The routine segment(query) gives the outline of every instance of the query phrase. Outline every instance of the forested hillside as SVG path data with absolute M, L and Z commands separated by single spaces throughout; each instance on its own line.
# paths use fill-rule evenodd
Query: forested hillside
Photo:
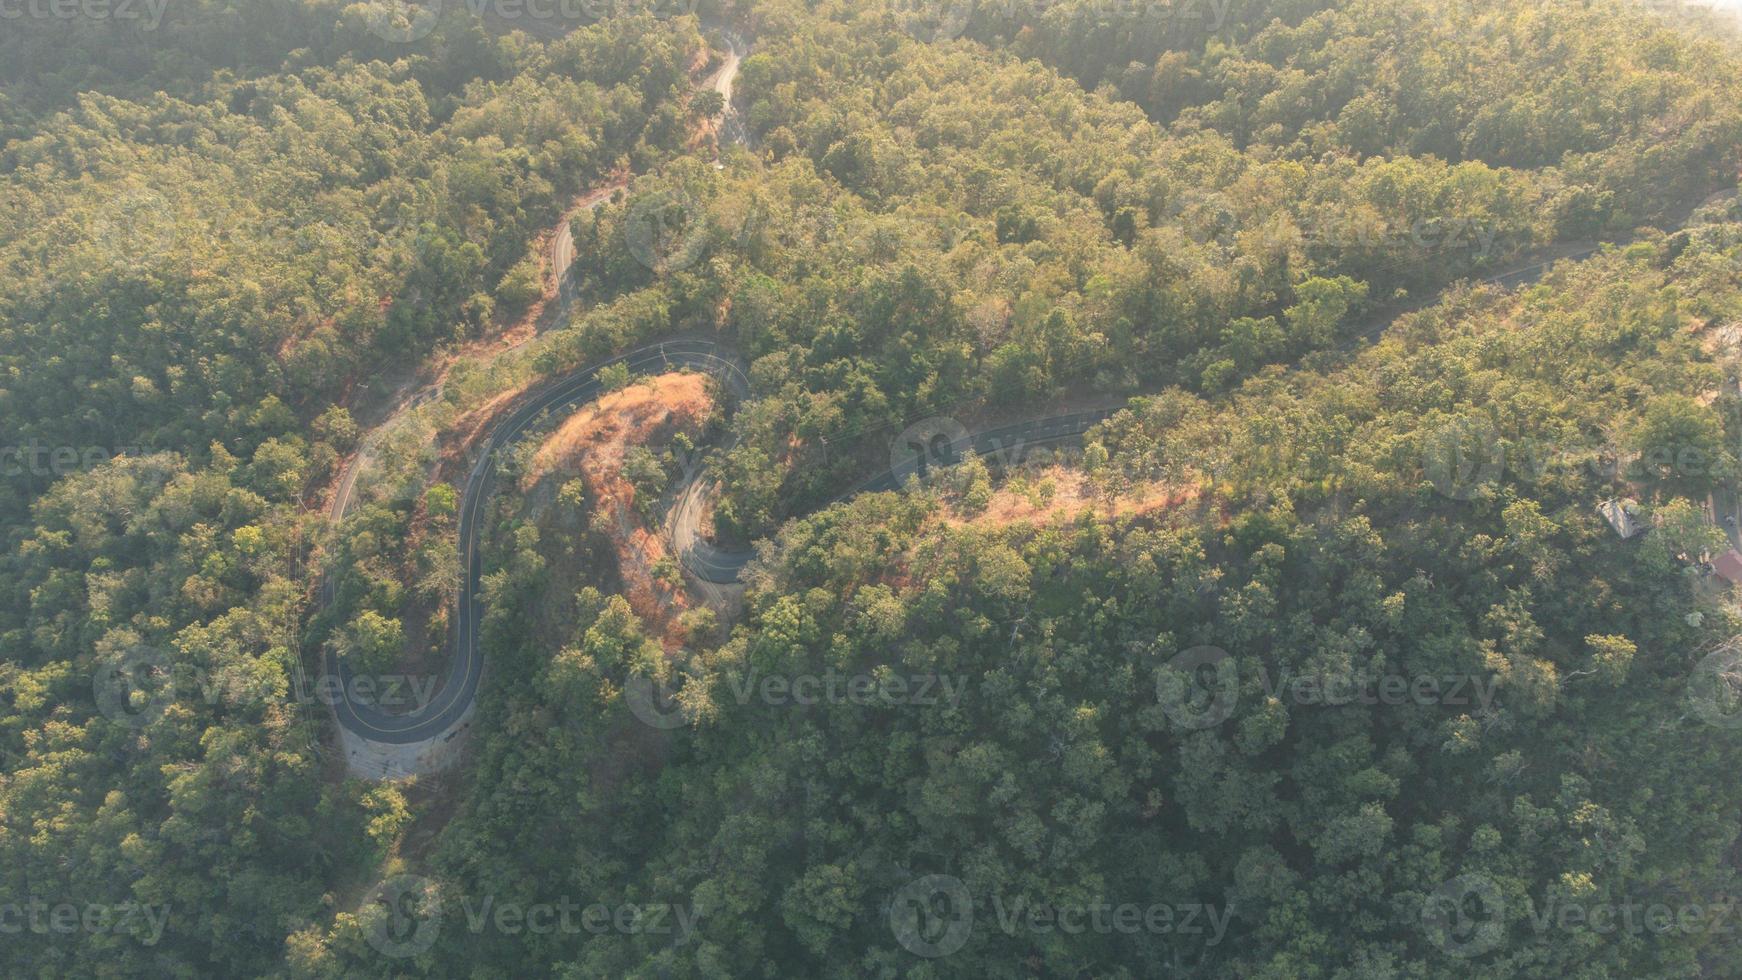
M 0 750 L 0 879 L 11 897 L 172 909 L 148 945 L 146 918 L 129 918 L 126 933 L 73 944 L 56 935 L 7 936 L 7 972 L 53 975 L 251 975 L 269 972 L 296 927 L 332 916 L 336 890 L 384 852 L 366 826 L 398 793 L 334 780 L 319 748 L 331 719 L 304 677 L 301 621 L 312 612 L 317 515 L 304 509 L 355 445 L 358 429 L 339 399 L 443 345 L 496 330 L 541 288 L 534 243 L 581 189 L 626 166 L 646 167 L 681 148 L 686 131 L 674 104 L 702 44 L 693 19 L 618 18 L 547 45 L 520 35 L 494 38 L 462 16 L 409 50 L 366 30 L 361 14 L 328 3 L 206 4 L 143 38 L 139 61 L 118 54 L 101 26 L 26 23 L 6 40 L 5 68 L 39 80 L 10 96 L 18 132 L 0 150 L 7 191 L 0 215 L 0 258 L 10 285 L 0 303 L 0 408 L 9 429 L 1 457 L 0 664 L 6 714 Z M 115 683 L 137 681 L 136 704 L 103 702 Z M 60 48 L 65 32 L 94 32 L 90 48 Z M 78 81 L 30 70 L 48 61 Z
M 1358 91 L 1376 47 L 1403 48 L 1440 39 L 1449 58 L 1471 47 L 1376 16 L 1323 15 L 1324 28 L 1296 37 L 1277 25 L 1251 43 L 1277 64 L 1311 63 L 1352 79 L 1338 93 L 1300 99 L 1304 105 L 1364 99 L 1396 118 L 1488 117 L 1512 105 L 1562 102 L 1560 89 L 1626 91 L 1631 101 L 1569 131 L 1534 132 L 1544 148 L 1526 160 L 1494 157 L 1417 139 L 1403 130 L 1368 144 L 1324 135 L 1265 144 L 1236 122 L 1265 115 L 1279 99 L 1259 95 L 1164 127 L 1109 89 L 1091 95 L 1013 49 L 919 43 L 883 8 L 841 4 L 821 19 L 768 3 L 758 7 L 759 51 L 744 63 L 746 112 L 768 168 L 744 159 L 721 176 L 699 170 L 678 189 L 649 189 L 687 201 L 716 245 L 653 285 L 678 316 L 711 323 L 718 308 L 756 363 L 764 395 L 744 423 L 747 439 L 729 465 L 725 523 L 753 534 L 833 494 L 862 462 L 831 452 L 849 436 L 989 399 L 993 406 L 1031 404 L 1083 389 L 1124 394 L 1174 385 L 1209 394 L 1225 392 L 1261 368 L 1341 345 L 1414 299 L 1463 276 L 1503 271 L 1547 246 L 1590 244 L 1645 222 L 1671 228 L 1704 196 L 1734 182 L 1742 125 L 1736 59 L 1714 44 L 1665 31 L 1644 14 L 1549 3 L 1537 15 L 1558 17 L 1557 43 L 1594 48 L 1465 96 L 1456 115 L 1409 104 L 1420 91 L 1445 91 L 1436 80 Z M 648 283 L 617 228 L 582 235 L 597 245 L 600 288 L 619 291 Z M 1595 15 L 1629 25 L 1629 32 L 1585 30 Z M 1314 121 L 1305 115 L 1264 129 L 1305 133 Z M 1524 48 L 1534 22 L 1522 16 L 1515 29 Z M 1205 85 L 1225 102 L 1241 91 Z M 1596 60 L 1609 77 L 1586 84 Z
M 12 182 L 0 238 L 11 288 L 4 297 L 3 403 L 18 445 L 170 449 L 202 458 L 213 441 L 246 458 L 269 445 L 275 479 L 297 491 L 333 460 L 308 438 L 308 424 L 352 386 L 399 360 L 415 361 L 438 344 L 476 335 L 529 302 L 516 264 L 531 261 L 529 241 L 552 224 L 574 194 L 620 166 L 646 167 L 679 147 L 684 132 L 673 96 L 700 44 L 692 21 L 669 25 L 646 18 L 618 20 L 546 47 L 469 32 L 481 73 L 443 91 L 425 59 L 352 60 L 248 79 L 219 74 L 182 99 L 156 95 L 134 101 L 91 92 L 33 136 L 8 143 L 0 160 Z M 43 473 L 8 474 L 0 512 L 11 513 L 44 487 Z
M 565 604 L 579 622 L 557 656 L 523 624 L 570 590 L 522 551 L 490 622 L 506 667 L 468 811 L 449 828 L 437 865 L 453 894 L 529 903 L 546 894 L 604 894 L 607 901 L 691 903 L 695 938 L 605 936 L 578 945 L 444 932 L 431 962 L 573 961 L 568 974 L 754 975 L 775 962 L 781 975 L 1422 976 L 1685 975 L 1736 954 L 1720 926 L 1605 932 L 1556 924 L 1554 906 L 1719 905 L 1732 889 L 1738 736 L 1698 682 L 1700 666 L 1740 625 L 1688 559 L 1718 537 L 1691 506 L 1715 482 L 1734 479 L 1737 395 L 1701 409 L 1683 395 L 1723 383 L 1696 330 L 1737 317 L 1742 212 L 1706 212 L 1694 231 L 1563 268 L 1527 292 L 1463 291 L 1394 325 L 1375 348 L 1326 371 L 1272 370 L 1218 401 L 1176 391 L 1138 401 L 1091 440 L 1084 463 L 1102 501 L 1068 522 L 1020 526 L 976 522 L 975 478 L 948 474 L 934 488 L 868 497 L 788 525 L 754 582 L 745 626 L 666 665 L 626 609 L 591 592 Z M 889 903 L 908 883 L 935 873 L 960 881 L 978 910 L 959 952 L 925 963 L 891 931 Z M 1094 902 L 1190 905 L 1208 909 L 1197 935 L 1009 929 L 1008 909 Z M 1468 875 L 1494 885 L 1507 913 L 1473 959 L 1423 925 L 1424 901 Z M 938 679 L 931 696 L 805 707 L 761 697 L 760 679 L 824 675 Z M 1629 487 L 1649 490 L 1656 529 L 1646 540 L 1620 541 L 1594 504 Z M 1182 505 L 1141 519 L 1109 519 L 1121 497 L 1152 481 L 1190 491 Z M 1222 651 L 1208 705 L 1182 700 L 1179 654 L 1210 646 Z M 657 671 L 685 725 L 650 729 L 632 677 Z M 1651 457 L 1664 443 L 1708 453 L 1697 469 L 1651 473 L 1616 461 Z M 1412 679 L 1409 693 L 1363 703 L 1390 679 Z M 1447 439 L 1481 463 L 1453 466 Z
M 1712 18 L 1633 0 L 1318 0 L 626 3 L 589 6 L 576 31 L 505 4 L 200 0 L 137 7 L 150 21 L 29 16 L 0 21 L 0 417 L 0 933 L 7 975 L 379 977 L 1649 977 L 1733 975 L 1738 820 L 1735 593 L 1710 564 L 1731 545 L 1742 419 L 1742 45 Z M 677 336 L 742 356 L 749 397 L 712 385 L 606 473 L 532 473 L 536 444 L 494 446 L 482 435 L 520 404 L 605 358 Z M 464 618 L 454 589 L 476 543 L 484 678 L 452 771 L 394 782 L 358 778 L 321 689 L 329 650 L 369 676 L 437 676 Z M 1119 410 L 1078 442 L 1009 446 L 888 492 L 843 496 L 937 426 L 977 429 L 1104 406 Z M 657 547 L 632 550 L 666 530 L 671 495 L 705 469 L 713 536 L 758 555 L 727 601 Z M 743 53 L 731 106 L 709 88 L 716 67 Z M 104 910 L 65 930 L 32 906 Z M 559 293 L 550 265 L 568 231 L 576 260 Z M 498 493 L 466 510 L 486 466 Z M 612 393 L 636 382 L 625 367 L 599 375 Z

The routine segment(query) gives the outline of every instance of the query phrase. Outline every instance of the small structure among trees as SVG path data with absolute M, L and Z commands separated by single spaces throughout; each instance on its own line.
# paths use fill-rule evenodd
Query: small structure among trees
M 1637 536 L 1647 530 L 1648 525 L 1641 520 L 1637 501 L 1630 499 L 1611 499 L 1599 505 L 1599 511 L 1624 541 Z

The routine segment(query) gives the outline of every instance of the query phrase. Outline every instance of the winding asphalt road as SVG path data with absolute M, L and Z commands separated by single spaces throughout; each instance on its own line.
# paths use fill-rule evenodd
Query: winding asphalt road
M 1036 419 L 964 435 L 951 440 L 933 443 L 887 470 L 881 471 L 824 506 L 841 502 L 863 493 L 892 491 L 903 487 L 911 475 L 923 476 L 930 467 L 949 467 L 961 462 L 969 451 L 989 460 L 1015 460 L 1030 450 L 1080 441 L 1088 431 L 1117 412 L 1120 408 L 1108 408 Z M 706 501 L 714 495 L 717 483 L 705 477 L 692 480 L 680 493 L 668 520 L 667 533 L 685 568 L 702 581 L 719 586 L 737 584 L 755 552 L 723 548 L 708 541 L 700 534 L 700 520 Z
M 898 490 L 912 474 L 923 475 L 929 466 L 947 467 L 960 462 L 970 450 L 983 458 L 1018 458 L 1028 450 L 1079 441 L 1089 430 L 1118 412 L 1117 407 L 1032 420 L 970 434 L 930 446 L 907 461 L 874 476 L 829 503 L 838 503 L 861 493 Z M 754 552 L 747 549 L 727 549 L 711 543 L 701 534 L 700 527 L 707 500 L 715 496 L 717 482 L 704 478 L 692 480 L 680 493 L 668 519 L 666 531 L 685 568 L 700 580 L 717 586 L 738 583 Z M 1600 250 L 1602 244 L 1583 242 L 1558 246 L 1524 264 L 1480 280 L 1509 289 L 1537 282 L 1556 262 L 1586 258 Z M 1350 337 L 1349 346 L 1373 342 L 1396 317 L 1395 313 L 1379 318 Z
M 459 525 L 459 554 L 463 571 L 457 607 L 458 641 L 449 673 L 436 697 L 413 714 L 394 715 L 344 697 L 334 700 L 341 725 L 372 742 L 406 745 L 439 737 L 463 716 L 475 697 L 485 664 L 478 645 L 483 608 L 480 593 L 483 571 L 480 540 L 487 504 L 498 486 L 497 460 L 542 420 L 570 411 L 596 399 L 606 391 L 600 375 L 605 369 L 625 364 L 633 375 L 695 369 L 718 377 L 737 399 L 749 397 L 749 383 L 739 356 L 712 340 L 680 338 L 643 347 L 563 377 L 539 390 L 491 429 L 468 476 L 462 496 Z M 847 495 L 899 488 L 908 476 L 930 465 L 949 465 L 970 449 L 989 456 L 1080 439 L 1090 428 L 1114 414 L 1115 408 L 1024 422 L 982 432 L 930 449 L 930 459 L 913 461 L 873 476 Z M 736 582 L 753 553 L 702 547 L 691 523 L 691 547 L 683 553 L 685 565 L 707 582 L 727 584 Z M 338 676 L 347 695 L 355 687 L 353 671 L 329 648 L 326 667 L 329 676 Z M 678 496 L 691 499 L 696 488 L 709 485 L 704 473 L 696 473 Z
M 495 483 L 494 450 L 510 446 L 542 415 L 576 407 L 600 395 L 599 370 L 626 362 L 632 371 L 698 369 L 720 376 L 740 403 L 749 393 L 748 379 L 735 355 L 722 355 L 712 342 L 679 338 L 646 347 L 561 378 L 541 389 L 490 431 L 469 477 L 461 503 L 460 556 L 464 570 L 458 605 L 459 636 L 449 673 L 435 697 L 412 713 L 393 714 L 358 700 L 354 673 L 329 646 L 323 656 L 324 678 L 339 680 L 338 697 L 331 698 L 338 723 L 351 733 L 372 742 L 400 745 L 414 744 L 439 737 L 463 717 L 474 701 L 484 662 L 476 646 L 482 610 L 477 596 L 482 564 L 477 551 L 478 522 Z M 388 428 L 384 423 L 367 436 L 340 475 L 328 512 L 332 524 L 339 524 L 354 506 L 358 481 Z M 725 131 L 728 138 L 743 143 L 747 135 L 731 102 L 735 78 L 748 46 L 738 33 L 725 30 L 728 54 L 719 71 L 703 83 L 726 98 Z M 560 321 L 573 301 L 568 274 L 576 255 L 570 225 L 566 215 L 552 238 L 548 255 L 557 285 L 556 319 Z M 397 415 L 441 397 L 444 387 L 438 382 L 418 391 L 396 411 Z M 596 209 L 623 185 L 617 184 L 596 190 L 579 201 L 576 208 Z M 330 604 L 335 595 L 336 577 L 326 576 L 321 588 L 322 605 Z
M 644 347 L 566 376 L 542 388 L 491 429 L 465 484 L 460 510 L 459 535 L 462 582 L 457 606 L 459 638 L 449 672 L 435 698 L 412 714 L 395 715 L 353 700 L 354 674 L 330 647 L 326 655 L 326 676 L 339 678 L 344 696 L 333 700 L 339 721 L 346 729 L 371 741 L 390 744 L 408 744 L 430 740 L 442 734 L 461 718 L 474 700 L 484 666 L 478 643 L 483 607 L 479 597 L 483 568 L 479 534 L 487 503 L 497 486 L 497 459 L 542 419 L 580 407 L 605 393 L 599 372 L 623 363 L 636 375 L 690 369 L 721 375 L 737 390 L 749 391 L 739 361 L 711 341 L 678 339 Z
M 714 374 L 739 404 L 749 397 L 751 387 L 738 353 L 707 339 L 677 338 L 641 348 L 559 378 L 540 390 L 492 428 L 469 475 L 462 497 L 459 530 L 462 579 L 457 608 L 459 635 L 449 674 L 435 698 L 413 714 L 395 715 L 349 700 L 353 673 L 329 650 L 326 667 L 329 676 L 339 676 L 347 696 L 338 700 L 335 710 L 343 727 L 371 741 L 406 745 L 436 738 L 457 722 L 474 702 L 484 662 L 478 645 L 483 607 L 479 595 L 483 570 L 479 538 L 486 505 L 496 487 L 495 460 L 541 419 L 583 406 L 605 392 L 598 374 L 607 368 L 626 363 L 634 375 L 689 369 Z M 833 501 L 838 502 L 861 493 L 896 490 L 931 466 L 953 466 L 970 450 L 987 459 L 1011 458 L 1031 449 L 1077 442 L 1092 428 L 1112 416 L 1119 408 L 1106 408 L 1030 420 L 973 433 L 927 447 L 926 451 L 873 476 Z M 737 584 L 755 552 L 723 548 L 707 542 L 700 532 L 701 516 L 717 482 L 699 470 L 677 492 L 666 530 L 685 568 L 702 581 L 719 586 Z M 1488 280 L 1511 285 L 1535 280 L 1549 264 L 1541 263 Z M 340 485 L 347 501 L 355 477 L 349 473 Z M 1575 258 L 1594 249 L 1582 249 L 1561 258 Z
M 460 506 L 459 553 L 463 571 L 457 606 L 458 636 L 448 675 L 432 700 L 410 714 L 393 714 L 353 700 L 353 673 L 330 648 L 325 655 L 325 673 L 343 682 L 333 708 L 342 727 L 371 742 L 404 745 L 433 740 L 453 728 L 473 705 L 485 665 L 478 643 L 484 607 L 479 596 L 483 567 L 479 531 L 498 477 L 495 461 L 533 427 L 551 415 L 573 410 L 604 393 L 599 372 L 624 363 L 635 375 L 689 369 L 716 375 L 740 405 L 750 396 L 748 379 L 738 353 L 706 339 L 676 338 L 638 349 L 559 378 L 539 389 L 490 429 L 466 482 Z M 894 490 L 932 465 L 951 466 L 971 450 L 985 457 L 1006 458 L 1029 449 L 1073 442 L 1118 410 L 1110 408 L 1031 420 L 966 435 L 934 445 L 853 488 L 836 501 L 861 493 Z M 717 586 L 738 583 L 754 552 L 716 547 L 700 534 L 701 515 L 716 484 L 705 472 L 694 472 L 676 494 L 666 529 L 684 566 L 700 580 Z M 730 103 L 733 77 L 744 52 L 742 40 L 727 33 L 731 52 L 725 67 L 706 83 L 729 98 L 722 132 L 732 140 L 744 142 L 743 127 Z M 340 480 L 330 514 L 336 524 L 351 507 L 357 478 L 384 427 L 371 434 Z M 562 283 L 575 253 L 565 222 L 552 244 L 551 265 Z M 1544 262 L 1487 280 L 1509 286 L 1535 280 L 1550 263 Z M 414 395 L 407 407 L 423 404 L 442 393 L 438 385 Z M 606 188 L 581 202 L 581 206 L 598 206 L 613 188 Z M 1595 248 L 1577 247 L 1556 259 L 1580 257 Z M 330 602 L 334 585 L 330 576 L 322 592 Z M 565 287 L 558 291 L 565 308 L 569 298 Z

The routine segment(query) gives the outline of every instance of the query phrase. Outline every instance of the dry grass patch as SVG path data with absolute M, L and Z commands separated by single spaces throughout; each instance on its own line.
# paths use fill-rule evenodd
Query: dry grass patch
M 1110 500 L 1099 497 L 1082 470 L 1064 465 L 1053 465 L 1027 475 L 1023 480 L 1003 483 L 993 494 L 985 510 L 975 514 L 964 513 L 957 505 L 945 509 L 944 521 L 951 526 L 1006 526 L 1020 523 L 1043 525 L 1067 523 L 1086 513 L 1105 519 L 1143 516 L 1174 509 L 1197 498 L 1198 490 L 1155 482 L 1140 484 Z

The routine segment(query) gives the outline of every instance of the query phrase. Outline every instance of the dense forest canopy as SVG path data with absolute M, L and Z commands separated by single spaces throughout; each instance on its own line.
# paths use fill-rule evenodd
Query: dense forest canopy
M 35 135 L 8 143 L 0 159 L 11 185 L 1 238 L 12 288 L 4 299 L 3 401 L 18 445 L 165 449 L 202 457 L 214 440 L 246 458 L 265 444 L 309 443 L 307 425 L 349 388 L 398 359 L 416 360 L 439 344 L 475 335 L 526 303 L 510 274 L 576 191 L 624 165 L 644 166 L 679 148 L 680 118 L 671 103 L 701 42 L 693 22 L 617 19 L 548 46 L 488 37 L 475 25 L 452 42 L 447 56 L 475 53 L 479 74 L 445 92 L 422 78 L 430 69 L 422 59 L 358 60 L 349 52 L 332 64 L 248 79 L 220 72 L 183 98 L 159 94 L 137 102 L 88 92 Z M 299 489 L 332 460 L 316 445 L 287 449 L 288 486 Z M 8 474 L 0 511 L 13 513 L 43 487 L 42 473 Z
M 503 3 L 173 0 L 123 16 L 0 19 L 0 416 L 0 964 L 16 976 L 1373 977 L 1731 976 L 1741 733 L 1731 709 L 1742 611 L 1710 565 L 1727 548 L 1741 452 L 1742 49 L 1721 20 L 1671 4 L 1607 0 L 797 2 L 585 4 L 562 20 Z M 455 645 L 462 526 L 478 530 L 484 675 L 455 769 L 401 782 L 355 778 L 321 685 L 328 653 L 371 677 L 438 677 Z M 683 419 L 647 422 L 613 467 L 545 471 L 563 419 L 541 419 L 521 446 L 480 445 L 493 420 L 571 372 L 665 337 L 703 338 L 743 357 L 748 396 L 709 382 Z M 982 428 L 1089 407 L 1111 413 L 1076 446 L 1007 446 L 885 492 L 845 496 L 922 430 Z M 714 604 L 657 541 L 672 493 L 705 467 L 717 539 L 758 549 L 739 599 Z M 624 405 L 661 387 L 622 368 L 599 376 Z M 475 459 L 506 489 L 466 511 Z M 742 54 L 730 103 L 712 80 Z
M 905 494 L 870 496 L 787 525 L 753 582 L 746 625 L 665 665 L 630 612 L 588 589 L 579 598 L 522 550 L 500 594 L 524 598 L 492 613 L 492 641 L 509 666 L 468 810 L 446 830 L 436 865 L 453 893 L 531 904 L 541 895 L 602 891 L 621 900 L 691 903 L 696 938 L 605 936 L 573 949 L 570 974 L 756 975 L 764 962 L 803 975 L 1338 975 L 1517 976 L 1598 970 L 1617 975 L 1682 975 L 1729 955 L 1732 940 L 1708 928 L 1600 931 L 1537 924 L 1555 908 L 1720 907 L 1731 886 L 1736 793 L 1726 774 L 1737 737 L 1693 680 L 1738 625 L 1684 555 L 1712 545 L 1688 494 L 1734 474 L 1735 394 L 1696 415 L 1722 441 L 1699 470 L 1639 478 L 1602 460 L 1650 453 L 1661 442 L 1656 420 L 1721 378 L 1689 329 L 1736 301 L 1741 211 L 1692 232 L 1563 269 L 1526 293 L 1468 290 L 1402 320 L 1355 360 L 1321 371 L 1269 371 L 1219 401 L 1176 390 L 1137 401 L 1093 438 L 1083 462 L 1106 502 L 1059 524 L 976 523 L 975 477 L 965 473 Z M 978 910 L 960 952 L 923 964 L 890 928 L 887 905 L 909 882 L 932 874 L 962 884 Z M 1007 929 L 1009 908 L 1103 904 L 1199 908 L 1202 934 Z M 1450 954 L 1421 920 L 1425 901 L 1466 876 L 1501 896 L 1499 933 L 1477 959 Z M 828 675 L 901 678 L 908 697 L 803 707 L 761 695 L 760 679 Z M 445 931 L 431 962 L 542 962 L 566 947 Z M 1226 707 L 1170 701 L 1180 654 L 1213 646 L 1228 655 Z M 1646 541 L 1620 541 L 1594 505 L 1639 479 L 1662 525 Z M 1482 420 L 1504 465 L 1464 476 L 1442 469 L 1438 448 L 1462 420 Z M 1153 482 L 1194 492 L 1163 518 L 1107 520 L 1121 492 Z M 687 726 L 649 732 L 632 678 L 659 670 Z M 529 625 L 537 606 L 558 602 L 577 623 L 560 655 Z M 562 543 L 538 537 L 532 553 L 555 558 Z

